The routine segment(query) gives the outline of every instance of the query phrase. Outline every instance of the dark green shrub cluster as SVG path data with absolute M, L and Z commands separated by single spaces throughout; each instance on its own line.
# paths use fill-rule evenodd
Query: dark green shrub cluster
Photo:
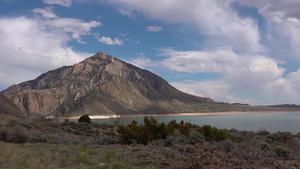
M 286 158 L 289 158 L 290 156 L 290 150 L 289 150 L 285 148 L 280 146 L 276 146 L 274 149 L 274 150 L 278 156 Z
M 145 117 L 144 120 L 144 125 L 138 125 L 136 121 L 134 119 L 133 121 L 130 125 L 126 126 L 122 125 L 118 126 L 118 130 L 117 130 L 120 135 L 120 143 L 125 144 L 130 144 L 134 142 L 145 145 L 154 140 L 162 139 L 166 139 L 168 135 L 173 134 L 176 129 L 180 131 L 181 134 L 188 136 L 190 127 L 189 125 L 181 124 L 177 124 L 175 120 L 171 121 L 167 126 L 163 123 L 158 123 L 152 116 L 151 118 Z
M 190 125 L 190 123 L 186 124 L 182 124 L 182 123 L 179 124 L 175 121 L 177 120 L 172 120 L 172 122 L 171 120 L 167 126 L 167 130 L 168 134 L 174 134 L 175 129 L 176 130 L 179 130 L 181 134 L 186 135 L 184 136 L 188 136 L 190 132 L 191 123 Z
M 289 132 L 275 132 L 277 133 L 273 133 L 266 136 L 273 142 L 285 142 L 289 140 L 291 137 L 292 139 L 292 134 Z
M 230 139 L 235 142 L 236 140 L 236 138 L 232 135 L 228 133 L 224 130 L 216 128 L 217 127 L 212 127 L 209 125 L 205 125 L 199 128 L 199 132 L 205 137 L 205 141 L 211 142 L 215 141 L 220 142 L 218 141 L 222 141 L 226 139 Z
M 91 123 L 91 120 L 89 116 L 88 115 L 84 115 L 80 117 L 78 121 L 80 123 L 84 122 L 89 123 Z

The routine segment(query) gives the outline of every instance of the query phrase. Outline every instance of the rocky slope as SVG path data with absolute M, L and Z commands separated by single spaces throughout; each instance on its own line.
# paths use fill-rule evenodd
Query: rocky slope
M 80 115 L 84 114 L 95 115 L 122 114 L 159 113 L 168 113 L 220 111 L 228 111 L 246 109 L 252 109 L 251 107 L 238 105 L 234 106 L 225 104 L 217 103 L 211 99 L 193 96 L 179 91 L 170 85 L 162 78 L 146 70 L 141 69 L 111 56 L 99 52 L 93 56 L 88 58 L 83 61 L 72 66 L 65 66 L 45 73 L 33 80 L 14 85 L 1 92 L 1 94 L 7 96 L 17 107 L 30 116 L 40 115 L 44 116 L 51 115 L 57 115 L 61 116 L 66 115 Z
M 15 116 L 19 117 L 23 117 L 26 115 L 23 112 L 6 97 L 2 95 L 0 95 L 0 114 L 12 115 Z

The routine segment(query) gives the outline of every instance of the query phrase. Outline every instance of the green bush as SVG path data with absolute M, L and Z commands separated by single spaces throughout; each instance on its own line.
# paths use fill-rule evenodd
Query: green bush
M 280 146 L 276 146 L 274 149 L 274 150 L 278 156 L 288 158 L 290 157 L 290 151 L 289 150 L 285 148 Z
M 190 132 L 190 126 L 192 125 L 186 124 L 179 124 L 175 121 L 177 120 L 174 120 L 170 121 L 166 128 L 168 134 L 174 134 L 175 129 L 177 129 L 181 132 L 180 133 L 186 136 L 188 136 Z
M 221 141 L 225 140 L 226 138 L 230 139 L 235 142 L 236 140 L 236 138 L 232 135 L 228 133 L 224 130 L 219 129 L 215 127 L 211 127 L 210 125 L 205 125 L 199 128 L 200 135 L 201 134 L 205 137 L 205 141 L 211 142 L 216 141 L 218 142 Z
M 210 142 L 215 141 L 219 142 L 226 139 L 230 139 L 235 142 L 236 140 L 234 136 L 228 133 L 224 130 L 221 130 L 214 127 L 213 129 L 209 124 L 199 128 L 199 133 L 203 135 L 203 136 L 193 133 L 190 137 L 190 130 L 191 124 L 179 124 L 174 120 L 169 122 L 167 126 L 163 123 L 158 123 L 152 116 L 151 118 L 145 117 L 144 120 L 144 125 L 138 125 L 135 120 L 127 126 L 122 125 L 118 126 L 118 130 L 117 131 L 120 135 L 119 142 L 122 144 L 131 144 L 134 142 L 145 145 L 154 140 L 166 139 L 169 134 L 175 136 L 176 132 L 181 133 L 177 136 L 186 136 L 186 141 L 192 144 L 202 143 L 204 139 L 203 138 L 204 135 L 205 140 Z M 173 144 L 174 140 L 166 140 L 171 143 L 169 145 Z
M 260 145 L 260 148 L 265 151 L 265 150 L 270 151 L 271 150 L 271 146 L 267 143 L 266 142 L 262 142 Z
M 122 144 L 132 144 L 134 141 L 140 144 L 144 144 L 144 145 L 148 144 L 148 142 L 158 139 L 166 139 L 168 134 L 164 123 L 158 123 L 152 116 L 151 118 L 145 117 L 144 120 L 144 125 L 137 125 L 137 123 L 134 119 L 133 121 L 130 125 L 126 126 L 122 125 L 118 126 L 118 128 L 117 132 L 120 133 L 120 137 L 119 142 Z
M 84 122 L 89 123 L 91 123 L 91 120 L 89 116 L 88 115 L 84 115 L 80 117 L 78 121 L 80 123 Z
M 144 119 L 145 126 L 144 124 L 144 130 L 146 131 L 149 141 L 151 141 L 157 139 L 166 139 L 167 137 L 167 133 L 166 128 L 164 123 L 158 123 L 152 116 L 150 119 L 146 117 Z

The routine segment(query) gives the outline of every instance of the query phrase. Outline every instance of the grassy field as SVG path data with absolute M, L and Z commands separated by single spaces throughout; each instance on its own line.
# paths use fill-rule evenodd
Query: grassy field
M 0 121 L 0 168 L 31 168 L 66 168 L 111 169 L 141 168 L 145 169 L 150 168 L 230 168 L 276 168 L 285 169 L 300 168 L 300 134 L 293 135 L 290 133 L 282 132 L 272 133 L 262 130 L 256 132 L 244 131 L 239 131 L 234 129 L 225 131 L 235 137 L 235 142 L 230 139 L 226 139 L 221 141 L 207 141 L 206 137 L 198 132 L 200 127 L 195 125 L 190 125 L 189 134 L 185 136 L 178 131 L 176 131 L 164 139 L 156 139 L 145 145 L 134 142 L 129 145 L 122 145 L 118 142 L 121 136 L 117 131 L 117 126 L 109 125 L 93 124 L 69 122 L 56 122 L 45 119 L 34 119 L 26 121 L 8 116 L 1 116 Z

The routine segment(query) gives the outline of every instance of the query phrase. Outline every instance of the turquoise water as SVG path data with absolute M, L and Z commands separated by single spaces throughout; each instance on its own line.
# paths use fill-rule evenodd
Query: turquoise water
M 292 112 L 287 113 L 265 113 L 245 114 L 223 115 L 200 115 L 194 116 L 160 116 L 154 117 L 158 122 L 162 122 L 167 123 L 172 120 L 188 122 L 202 126 L 203 125 L 209 125 L 220 128 L 225 129 L 230 129 L 234 128 L 240 130 L 252 131 L 256 131 L 262 129 L 266 130 L 273 133 L 278 131 L 285 132 L 290 132 L 294 134 L 300 132 L 300 112 Z M 123 124 L 127 124 L 131 123 L 133 119 L 134 119 L 140 123 L 143 123 L 143 117 L 124 117 L 121 122 Z M 110 124 L 114 123 L 115 119 L 93 119 L 92 122 Z

